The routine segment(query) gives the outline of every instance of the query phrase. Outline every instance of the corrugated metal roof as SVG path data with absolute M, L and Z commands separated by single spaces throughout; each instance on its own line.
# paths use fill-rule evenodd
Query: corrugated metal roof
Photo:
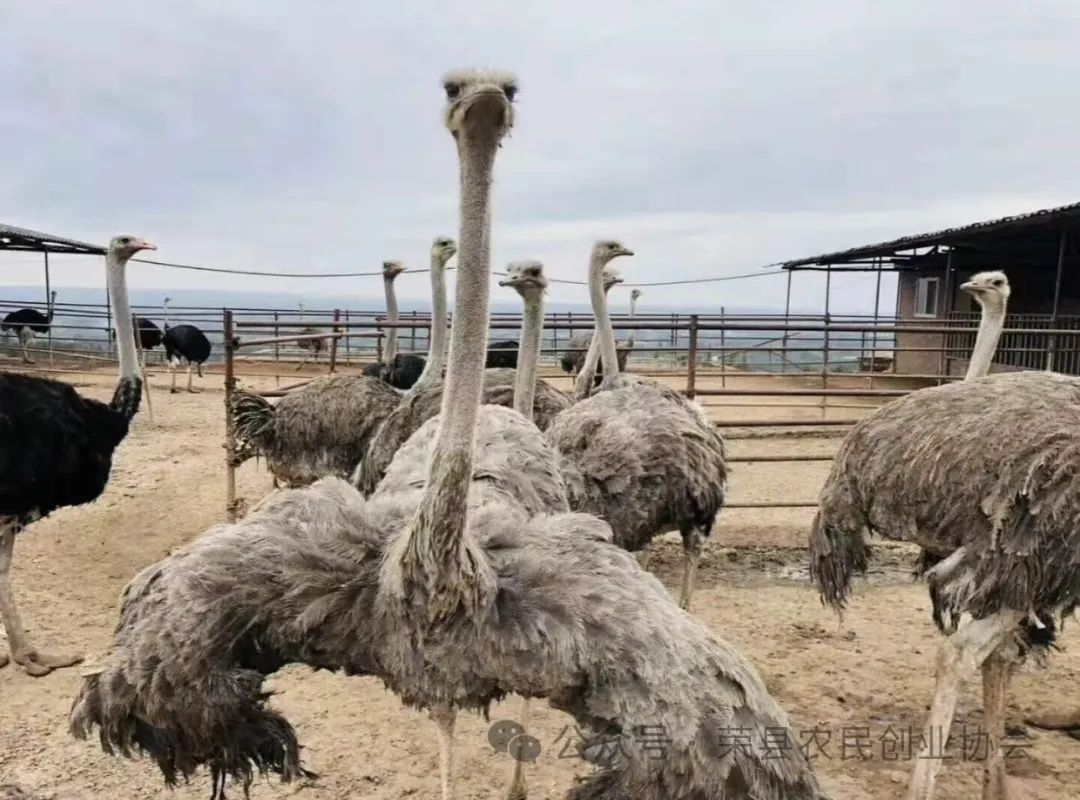
M 934 232 L 907 236 L 884 242 L 856 247 L 845 250 L 781 262 L 770 266 L 774 268 L 778 266 L 789 269 L 801 266 L 845 263 L 856 259 L 890 255 L 898 251 L 937 245 L 949 245 L 959 234 L 967 238 L 973 235 L 996 233 L 1006 230 L 1037 226 L 1055 222 L 1063 218 L 1080 216 L 1080 202 L 1068 205 L 1040 210 L 1027 213 L 945 229 Z
M 106 248 L 102 246 L 19 227 L 0 223 L 0 251 L 7 250 L 29 251 L 59 253 L 77 253 L 102 255 L 106 252 Z

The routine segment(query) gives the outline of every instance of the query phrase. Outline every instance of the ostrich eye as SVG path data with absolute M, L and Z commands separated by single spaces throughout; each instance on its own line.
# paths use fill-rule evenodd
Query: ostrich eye
M 119 240 L 121 244 L 129 244 L 131 240 L 130 239 L 129 237 L 123 237 Z
M 996 279 L 992 282 L 995 286 L 999 287 L 1003 285 L 1003 281 L 1000 279 Z
M 509 101 L 513 102 L 515 99 L 518 90 L 516 86 L 512 84 L 509 84 L 505 86 L 504 85 L 503 90 L 504 94 Z
M 444 87 L 448 100 L 455 100 L 460 96 L 462 85 L 455 83 L 445 83 Z

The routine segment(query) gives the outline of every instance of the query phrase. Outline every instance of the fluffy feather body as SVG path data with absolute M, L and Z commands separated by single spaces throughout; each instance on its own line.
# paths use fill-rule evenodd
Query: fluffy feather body
M 370 494 L 382 478 L 397 451 L 424 423 L 440 413 L 444 383 L 440 380 L 429 389 L 404 400 L 380 424 L 364 459 L 354 464 L 353 483 L 365 494 Z M 571 405 L 570 397 L 544 381 L 538 379 L 534 401 L 533 422 L 542 430 L 546 430 L 556 416 Z M 515 373 L 514 369 L 487 369 L 484 377 L 483 404 L 512 407 Z
M 811 572 L 825 602 L 841 609 L 850 595 L 852 575 L 866 570 L 868 555 L 867 533 L 918 544 L 924 551 L 923 566 L 931 587 L 935 619 L 942 628 L 951 631 L 964 611 L 979 619 L 1006 609 L 1028 612 L 1043 621 L 1076 608 L 1080 594 L 1080 380 L 1050 373 L 1025 372 L 992 376 L 914 392 L 881 408 L 856 425 L 844 440 L 825 484 L 811 534 Z
M 172 326 L 166 325 L 163 339 L 167 360 L 179 364 L 184 363 L 197 365 L 198 376 L 203 377 L 202 364 L 209 358 L 211 351 L 211 343 L 204 333 L 194 325 L 186 324 Z
M 131 418 L 138 409 L 141 385 L 138 379 L 122 379 L 118 385 L 111 405 L 83 397 L 67 383 L 16 374 L 0 374 L 0 517 L 9 516 L 25 523 L 61 507 L 91 502 L 101 494 L 108 480 L 114 450 L 128 433 Z
M 258 396 L 242 392 L 234 393 L 232 410 L 239 460 L 260 454 L 266 457 L 269 469 L 279 481 L 292 486 L 304 485 L 331 475 L 346 477 L 365 455 L 377 427 L 401 402 L 401 396 L 387 383 L 370 377 L 333 375 L 320 377 L 281 398 L 275 406 Z
M 35 309 L 24 308 L 8 313 L 0 324 L 0 330 L 21 334 L 24 328 L 35 333 L 46 333 L 51 322 L 52 314 L 51 308 L 46 316 Z
M 365 366 L 362 371 L 363 376 L 380 379 L 395 388 L 404 391 L 412 387 L 422 374 L 426 360 L 423 356 L 409 353 L 399 353 L 394 356 L 393 363 L 389 365 L 378 363 Z
M 487 369 L 498 368 L 505 368 L 514 369 L 517 365 L 519 342 L 510 340 L 489 343 L 485 365 Z
M 136 317 L 136 335 L 138 338 L 141 349 L 145 350 L 149 350 L 161 345 L 163 341 L 163 333 L 152 320 L 141 317 Z
M 556 416 L 545 436 L 559 454 L 560 468 L 567 482 L 571 509 L 600 516 L 611 525 L 616 543 L 629 550 L 643 549 L 656 535 L 692 526 L 707 536 L 722 506 L 728 477 L 723 440 L 697 404 L 652 380 L 620 375 L 616 389 L 598 392 Z
M 809 800 L 824 797 L 798 747 L 769 755 L 761 746 L 766 730 L 785 729 L 794 741 L 786 715 L 774 704 L 751 665 L 671 602 L 663 586 L 611 543 L 608 525 L 583 514 L 531 515 L 566 500 L 555 456 L 532 425 L 510 409 L 484 407 L 477 432 L 477 460 L 470 491 L 469 536 L 497 584 L 478 622 L 465 616 L 420 643 L 401 622 L 402 606 L 416 599 L 396 592 L 392 571 L 422 491 L 428 449 L 436 434 L 437 420 L 429 421 L 399 452 L 374 496 L 367 501 L 343 481 L 329 478 L 303 489 L 282 492 L 240 523 L 216 528 L 180 552 L 141 572 L 125 590 L 116 638 L 100 672 L 86 679 L 71 713 L 72 732 L 86 737 L 96 726 L 107 751 L 153 755 L 170 783 L 208 764 L 217 792 L 227 774 L 248 784 L 256 771 L 275 771 L 288 780 L 302 774 L 295 731 L 268 703 L 262 678 L 290 662 L 380 677 L 411 706 L 428 707 L 435 701 L 484 711 L 508 692 L 547 699 L 620 753 L 568 792 L 572 800 L 733 800 Z M 641 726 L 661 726 L 672 739 L 665 759 L 655 759 L 642 749 Z M 723 748 L 722 731 L 735 726 L 755 732 L 750 748 Z
M 572 338 L 568 344 L 568 348 L 560 358 L 560 367 L 568 374 L 577 375 L 584 364 L 586 355 L 591 341 L 591 334 Z M 632 344 L 622 343 L 617 343 L 617 362 L 619 371 L 624 372 L 627 366 L 630 353 L 632 349 Z M 602 356 L 598 364 L 596 381 L 598 384 L 602 373 Z

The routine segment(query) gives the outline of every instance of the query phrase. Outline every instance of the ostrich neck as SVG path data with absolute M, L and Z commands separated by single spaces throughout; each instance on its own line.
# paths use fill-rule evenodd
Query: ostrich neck
M 386 321 L 392 325 L 387 330 L 384 354 L 384 362 L 388 367 L 392 366 L 397 353 L 397 324 L 399 320 L 398 309 L 394 284 L 395 277 L 385 277 L 384 282 L 384 288 L 387 308 Z
M 582 399 L 589 396 L 593 388 L 593 382 L 600 357 L 600 343 L 595 326 L 580 370 L 575 381 L 574 392 L 576 399 Z M 604 288 L 605 298 L 609 287 Z
M 1000 307 L 989 309 L 983 306 L 978 332 L 966 375 L 964 380 L 970 380 L 988 375 L 1001 333 L 1004 327 L 1006 313 L 1004 305 Z
M 53 320 L 54 316 L 55 304 L 55 294 L 50 294 L 47 310 L 47 321 L 51 324 Z
M 524 295 L 524 315 L 519 349 L 514 391 L 514 408 L 527 419 L 532 420 L 543 325 L 543 298 L 540 292 L 531 291 Z
M 443 258 L 433 254 L 430 267 L 432 298 L 432 306 L 431 325 L 429 335 L 429 353 L 421 374 L 414 385 L 406 393 L 405 397 L 411 397 L 430 388 L 441 378 L 446 356 L 446 309 L 445 264 Z
M 132 319 L 126 283 L 125 265 L 127 261 L 110 252 L 106 257 L 107 279 L 107 289 L 116 325 L 116 335 L 119 365 L 119 376 L 121 380 L 127 379 L 134 380 L 139 379 L 139 371 Z
M 637 298 L 632 295 L 630 299 L 629 310 L 629 318 L 633 319 L 636 315 L 636 310 Z M 635 333 L 634 329 L 631 329 L 627 338 L 627 345 L 633 347 L 635 339 Z
M 163 328 L 169 328 L 169 307 L 167 302 L 163 302 Z
M 405 565 L 406 572 L 428 587 L 426 616 L 430 622 L 452 612 L 462 604 L 473 606 L 487 587 L 479 557 L 467 546 L 466 521 L 468 493 L 472 475 L 475 429 L 481 403 L 486 355 L 490 283 L 490 193 L 498 141 L 494 135 L 478 140 L 463 132 L 458 138 L 460 169 L 460 205 L 459 262 L 449 360 L 442 399 L 440 422 L 431 457 L 425 492 L 411 526 Z
M 603 286 L 603 260 L 594 254 L 590 266 L 590 292 L 596 323 L 596 330 L 594 337 L 598 338 L 603 377 L 601 388 L 612 388 L 618 377 L 618 364 L 615 337 L 607 306 L 606 292 Z

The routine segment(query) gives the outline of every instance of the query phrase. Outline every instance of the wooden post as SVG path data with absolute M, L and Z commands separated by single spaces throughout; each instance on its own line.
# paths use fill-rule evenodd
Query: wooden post
M 831 264 L 826 264 L 826 271 L 824 326 L 823 357 L 822 366 L 822 389 L 828 389 L 828 374 L 830 363 L 830 310 L 831 288 Z M 828 396 L 823 394 L 821 400 L 822 420 L 827 416 L 827 406 Z
M 877 260 L 876 281 L 874 312 L 874 328 L 872 336 L 871 351 L 871 359 L 870 363 L 871 367 L 868 387 L 872 389 L 874 384 L 874 368 L 876 365 L 877 343 L 877 328 L 879 320 L 880 302 L 880 295 L 883 257 L 879 256 Z
M 696 396 L 696 373 L 698 342 L 698 315 L 692 313 L 690 320 L 688 346 L 687 383 L 687 396 L 692 399 Z
M 50 321 L 47 331 L 47 337 L 49 353 L 50 368 L 55 368 L 53 348 L 53 338 L 52 331 L 55 318 L 55 310 L 52 303 L 51 292 L 49 254 L 47 250 L 43 253 L 44 257 L 44 265 L 47 315 L 49 310 L 53 310 L 53 317 Z
M 232 410 L 232 401 L 235 388 L 234 367 L 234 352 L 236 345 L 234 331 L 233 312 L 224 308 L 223 313 L 224 347 L 225 351 L 225 375 L 224 382 L 226 473 L 226 512 L 229 522 L 235 522 L 238 516 L 238 503 L 236 495 L 236 446 Z
M 332 374 L 335 372 L 338 346 L 338 339 L 336 336 L 330 340 L 329 363 L 329 373 Z M 335 308 L 333 318 L 335 323 L 340 322 L 340 311 Z M 332 330 L 335 333 L 339 333 L 339 329 L 336 324 Z
M 351 364 L 351 337 L 346 337 L 344 341 L 345 357 L 346 365 Z M 345 310 L 345 320 L 348 330 L 351 331 L 351 327 L 349 327 L 350 318 L 350 314 L 349 310 Z
M 950 305 L 953 268 L 953 254 L 954 250 L 950 248 L 946 257 L 945 276 L 943 291 L 939 293 L 935 306 L 936 317 L 947 324 L 947 315 L 943 318 L 941 305 Z M 950 337 L 945 334 L 940 337 L 939 342 L 941 350 L 939 360 L 939 376 L 937 382 L 939 386 L 943 383 L 944 376 L 949 373 L 949 364 L 947 350 Z
M 411 313 L 412 321 L 412 325 L 410 329 L 410 352 L 415 353 L 416 351 L 416 325 L 417 313 L 414 309 Z

